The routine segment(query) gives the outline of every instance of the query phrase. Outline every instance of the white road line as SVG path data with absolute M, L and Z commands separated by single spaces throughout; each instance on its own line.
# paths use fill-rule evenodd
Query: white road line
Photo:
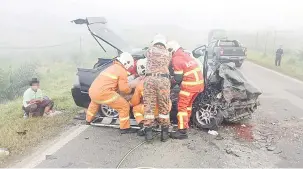
M 79 127 L 74 127 L 70 129 L 61 136 L 54 141 L 49 144 L 49 148 L 44 151 L 38 151 L 32 156 L 27 159 L 26 159 L 18 164 L 14 167 L 11 168 L 34 168 L 40 164 L 41 162 L 45 160 L 46 155 L 51 155 L 55 153 L 68 143 L 70 141 L 74 139 L 75 138 L 89 127 L 89 125 L 83 125 Z M 69 133 L 71 134 L 66 134 Z
M 278 72 L 265 67 L 259 65 L 249 61 L 246 61 L 253 65 L 257 67 L 261 68 L 265 70 L 280 76 L 284 78 L 288 78 L 287 79 L 297 83 L 303 84 L 303 81 L 301 81 L 297 79 L 291 77 Z

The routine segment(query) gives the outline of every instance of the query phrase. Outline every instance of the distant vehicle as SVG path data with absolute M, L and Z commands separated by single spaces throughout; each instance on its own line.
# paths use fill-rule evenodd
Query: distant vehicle
M 224 39 L 227 38 L 227 32 L 225 30 L 221 29 L 214 29 L 210 31 L 208 35 L 208 43 L 209 43 L 214 40 Z
M 232 62 L 236 64 L 234 65 L 239 68 L 240 67 L 241 67 L 243 63 L 247 56 L 247 48 L 242 45 L 239 41 L 235 40 L 222 39 L 220 40 L 214 40 L 209 43 L 207 49 L 208 58 L 213 60 L 214 63 L 228 63 Z

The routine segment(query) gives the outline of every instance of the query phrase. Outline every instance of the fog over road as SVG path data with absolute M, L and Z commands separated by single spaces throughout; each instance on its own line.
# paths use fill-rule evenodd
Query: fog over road
M 223 136 L 223 140 L 214 139 L 215 137 L 202 131 L 191 130 L 188 140 L 170 140 L 162 144 L 158 139 L 152 144 L 144 144 L 130 154 L 122 164 L 120 168 L 149 167 L 168 167 L 172 168 L 183 167 L 269 167 L 303 167 L 303 145 L 302 141 L 303 129 L 303 83 L 297 81 L 280 75 L 249 62 L 245 62 L 241 70 L 250 81 L 263 91 L 263 93 L 260 98 L 261 106 L 250 121 L 245 122 L 245 127 L 237 126 L 224 126 L 220 128 L 219 133 Z M 120 135 L 117 129 L 94 127 L 89 126 L 65 145 L 57 147 L 59 149 L 45 160 L 37 161 L 35 166 L 32 160 L 31 167 L 72 168 L 80 167 L 84 168 L 105 167 L 114 168 L 127 152 L 144 140 L 144 137 L 139 137 L 135 134 L 129 135 Z M 254 140 L 247 139 L 250 134 Z

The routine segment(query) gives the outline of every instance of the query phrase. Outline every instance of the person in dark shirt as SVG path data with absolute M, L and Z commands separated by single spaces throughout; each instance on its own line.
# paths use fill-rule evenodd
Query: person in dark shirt
M 282 47 L 282 46 L 281 44 L 279 49 L 277 49 L 276 53 L 275 64 L 276 66 L 280 66 L 281 62 L 281 59 L 284 53 Z

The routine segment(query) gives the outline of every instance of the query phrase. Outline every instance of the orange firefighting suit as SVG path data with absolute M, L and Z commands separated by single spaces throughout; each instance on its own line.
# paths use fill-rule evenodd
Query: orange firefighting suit
M 144 104 L 142 103 L 143 101 L 143 93 L 144 79 L 142 79 L 136 88 L 131 100 L 130 101 L 131 105 L 133 105 L 133 113 L 136 120 L 138 124 L 144 120 Z M 158 109 L 158 105 L 156 105 L 156 107 L 154 115 L 157 119 L 159 115 Z M 169 110 L 170 110 L 172 105 L 171 101 L 169 102 L 170 106 Z
M 180 48 L 173 54 L 172 59 L 172 63 L 174 71 L 175 76 L 174 77 L 176 83 L 181 83 L 180 86 L 180 91 L 178 101 L 178 112 L 177 116 L 178 120 L 178 129 L 185 129 L 189 128 L 189 124 L 188 124 L 191 116 L 192 106 L 193 103 L 198 94 L 204 90 L 204 83 L 203 74 L 201 69 L 195 59 L 193 58 L 188 54 L 184 52 L 182 48 Z
M 89 94 L 91 101 L 87 111 L 86 117 L 86 121 L 91 122 L 100 108 L 100 104 L 105 104 L 119 112 L 120 129 L 125 129 L 130 128 L 130 124 L 129 117 L 130 106 L 128 102 L 122 97 L 117 93 L 118 89 L 122 92 L 128 94 L 132 91 L 128 84 L 127 77 L 128 73 L 126 69 L 122 65 L 119 61 L 115 61 L 114 64 L 109 67 L 100 73 L 100 74 L 94 81 L 91 86 L 89 90 Z

